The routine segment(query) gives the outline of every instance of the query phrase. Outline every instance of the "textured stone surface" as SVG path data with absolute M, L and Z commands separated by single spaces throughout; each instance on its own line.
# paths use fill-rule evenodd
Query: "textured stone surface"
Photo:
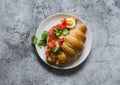
M 120 85 L 120 0 L 0 0 L 0 85 Z M 69 70 L 57 70 L 52 68 L 48 66 L 41 60 L 36 52 L 34 47 L 31 44 L 31 36 L 33 36 L 38 26 L 42 20 L 51 15 L 57 13 L 61 13 L 61 12 L 74 14 L 76 15 L 84 21 L 88 26 L 92 34 L 93 38 L 93 43 L 91 52 L 85 62 L 79 66 L 73 69 Z

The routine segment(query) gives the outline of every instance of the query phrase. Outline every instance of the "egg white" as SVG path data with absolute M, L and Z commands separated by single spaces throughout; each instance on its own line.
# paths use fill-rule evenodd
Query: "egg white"
M 73 22 L 71 22 L 73 24 L 70 26 L 67 25 L 66 27 L 69 28 L 74 28 L 76 24 L 75 20 L 71 18 L 66 18 L 66 21 L 68 20 Z M 67 23 L 71 23 L 69 22 L 67 22 Z

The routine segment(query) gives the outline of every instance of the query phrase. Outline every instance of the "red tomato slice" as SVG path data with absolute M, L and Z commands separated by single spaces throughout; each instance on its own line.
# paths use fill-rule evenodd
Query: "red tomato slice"
M 50 42 L 48 42 L 47 46 L 48 44 L 48 48 L 53 48 L 53 44 Z
M 52 41 L 53 39 L 54 41 L 54 37 L 53 36 L 49 36 L 48 42 Z
M 62 26 L 63 24 L 66 28 L 67 22 L 66 18 L 65 17 L 62 22 Z
M 53 47 L 55 48 L 56 46 L 56 41 L 54 40 L 52 40 Z
M 64 41 L 64 39 L 58 39 L 58 43 L 60 46 L 61 47 Z
M 46 57 L 51 57 L 50 53 L 50 49 L 47 49 L 45 53 L 46 55 Z
M 54 27 L 52 27 L 49 31 L 49 35 L 52 36 L 54 35 Z
M 55 40 L 53 40 L 47 43 L 48 48 L 52 48 L 56 47 L 56 43 Z
M 66 27 L 67 23 L 66 18 L 63 19 L 61 24 L 57 24 L 56 27 L 58 29 L 62 29 Z

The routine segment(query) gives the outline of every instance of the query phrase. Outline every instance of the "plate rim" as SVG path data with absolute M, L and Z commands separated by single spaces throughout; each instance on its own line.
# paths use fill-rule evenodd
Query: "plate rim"
M 58 69 L 63 69 L 63 70 L 75 68 L 76 67 L 83 63 L 87 58 L 88 57 L 90 52 L 92 48 L 92 35 L 88 27 L 88 24 L 87 26 L 87 30 L 89 33 L 91 37 L 91 42 L 89 51 L 86 55 L 86 57 L 83 57 L 85 58 L 81 60 L 81 63 L 78 63 L 74 66 L 62 67 L 58 67 L 50 64 L 44 61 L 39 54 L 37 47 L 37 45 L 35 45 L 35 48 L 39 56 L 44 63 L 53 68 Z M 38 31 L 41 25 L 47 20 L 52 17 L 59 15 L 68 15 L 77 17 L 82 23 L 84 23 L 82 19 L 81 19 L 77 16 L 73 14 L 67 13 L 58 13 L 51 15 L 46 18 L 47 19 L 42 20 L 37 28 L 36 33 L 35 31 L 35 36 L 37 36 Z

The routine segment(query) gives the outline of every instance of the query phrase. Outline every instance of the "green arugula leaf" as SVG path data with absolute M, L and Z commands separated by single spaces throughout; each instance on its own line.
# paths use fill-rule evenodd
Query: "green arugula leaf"
M 37 44 L 38 40 L 39 39 L 35 36 L 32 36 L 31 40 L 32 42 L 32 44 Z

